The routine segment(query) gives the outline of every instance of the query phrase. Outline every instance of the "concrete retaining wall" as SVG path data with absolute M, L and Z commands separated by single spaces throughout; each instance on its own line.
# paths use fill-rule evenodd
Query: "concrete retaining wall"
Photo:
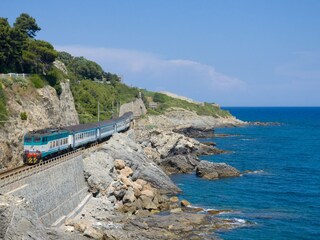
M 34 208 L 40 218 L 46 226 L 57 224 L 61 221 L 71 212 L 78 207 L 78 206 L 88 195 L 88 190 L 84 179 L 82 155 L 81 155 L 61 163 L 43 171 L 23 179 L 7 186 L 1 189 L 1 193 L 11 194 L 17 196 L 21 196 L 27 199 Z

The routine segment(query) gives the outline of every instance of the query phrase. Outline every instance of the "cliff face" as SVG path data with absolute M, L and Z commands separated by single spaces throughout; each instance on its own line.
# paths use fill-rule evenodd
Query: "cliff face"
M 23 137 L 26 132 L 33 130 L 51 127 L 65 126 L 79 123 L 78 116 L 75 108 L 72 94 L 70 90 L 69 81 L 61 82 L 62 94 L 58 97 L 54 88 L 46 85 L 44 88 L 38 89 L 23 86 L 13 83 L 10 87 L 6 87 L 5 89 L 7 100 L 7 107 L 10 116 L 7 123 L 0 129 L 0 169 L 6 167 L 13 167 L 22 164 L 23 141 Z M 20 115 L 24 111 L 27 115 L 27 120 L 22 120 Z
M 146 108 L 142 100 L 143 99 L 137 98 L 135 101 L 121 105 L 120 110 L 120 111 L 119 115 L 121 116 L 125 113 L 130 111 L 133 112 L 133 113 L 135 117 L 139 117 L 146 114 L 147 112 Z

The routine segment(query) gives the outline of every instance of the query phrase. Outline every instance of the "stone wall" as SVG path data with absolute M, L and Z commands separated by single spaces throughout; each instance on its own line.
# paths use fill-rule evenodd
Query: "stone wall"
M 67 161 L 61 163 L 41 172 L 37 173 L 0 189 L 1 194 L 7 193 L 16 196 L 22 196 L 31 204 L 35 211 L 46 226 L 57 224 L 65 219 L 66 216 L 79 206 L 80 203 L 88 196 L 88 192 L 83 173 L 83 165 L 82 156 L 78 156 Z

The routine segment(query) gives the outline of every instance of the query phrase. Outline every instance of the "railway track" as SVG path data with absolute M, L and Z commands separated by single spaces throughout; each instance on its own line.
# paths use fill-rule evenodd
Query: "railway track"
M 33 165 L 29 165 L 31 166 L 26 165 L 19 167 L 0 172 L 0 188 L 1 188 L 7 185 L 20 180 L 31 175 L 39 172 L 49 168 L 69 159 L 82 154 L 86 152 L 92 151 L 97 149 L 107 142 L 105 141 L 98 143 L 96 142 L 91 144 L 90 147 L 84 148 L 80 148 L 74 151 L 58 156 L 40 163 Z
M 6 171 L 0 172 L 0 188 L 29 176 L 54 166 L 60 163 L 68 160 L 71 158 L 78 156 L 82 154 L 83 149 L 82 148 L 62 155 L 48 160 L 34 165 L 28 166 L 23 166 L 12 169 L 10 169 Z
M 0 172 L 0 182 L 3 178 L 4 179 L 17 173 L 17 172 L 21 172 L 25 170 L 25 169 L 29 167 L 27 166 L 21 166 L 19 167 L 18 167 L 11 169 L 3 171 Z

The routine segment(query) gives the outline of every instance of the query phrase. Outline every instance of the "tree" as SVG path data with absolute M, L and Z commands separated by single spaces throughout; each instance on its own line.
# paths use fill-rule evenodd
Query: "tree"
M 88 60 L 83 57 L 75 57 L 69 66 L 76 75 L 80 76 L 84 79 L 98 80 L 102 80 L 103 78 L 103 70 L 100 65 L 92 61 Z
M 24 69 L 28 72 L 32 73 L 45 74 L 51 69 L 52 64 L 57 56 L 58 55 L 51 44 L 45 41 L 39 40 L 29 39 L 28 43 L 28 47 L 23 53 Z
M 58 56 L 57 59 L 64 63 L 67 67 L 71 64 L 74 59 L 74 57 L 70 54 L 66 52 L 65 52 L 61 51 L 63 52 L 58 52 Z
M 11 49 L 10 42 L 9 34 L 10 30 L 10 26 L 7 19 L 5 18 L 0 18 L 0 61 L 0 72 L 6 72 L 7 70 L 7 65 L 8 57 L 10 53 Z
M 41 29 L 37 24 L 35 19 L 27 14 L 26 13 L 22 13 L 16 20 L 14 24 L 14 28 L 15 28 L 28 35 L 28 37 L 33 38 L 36 36 L 36 32 L 40 31 Z

